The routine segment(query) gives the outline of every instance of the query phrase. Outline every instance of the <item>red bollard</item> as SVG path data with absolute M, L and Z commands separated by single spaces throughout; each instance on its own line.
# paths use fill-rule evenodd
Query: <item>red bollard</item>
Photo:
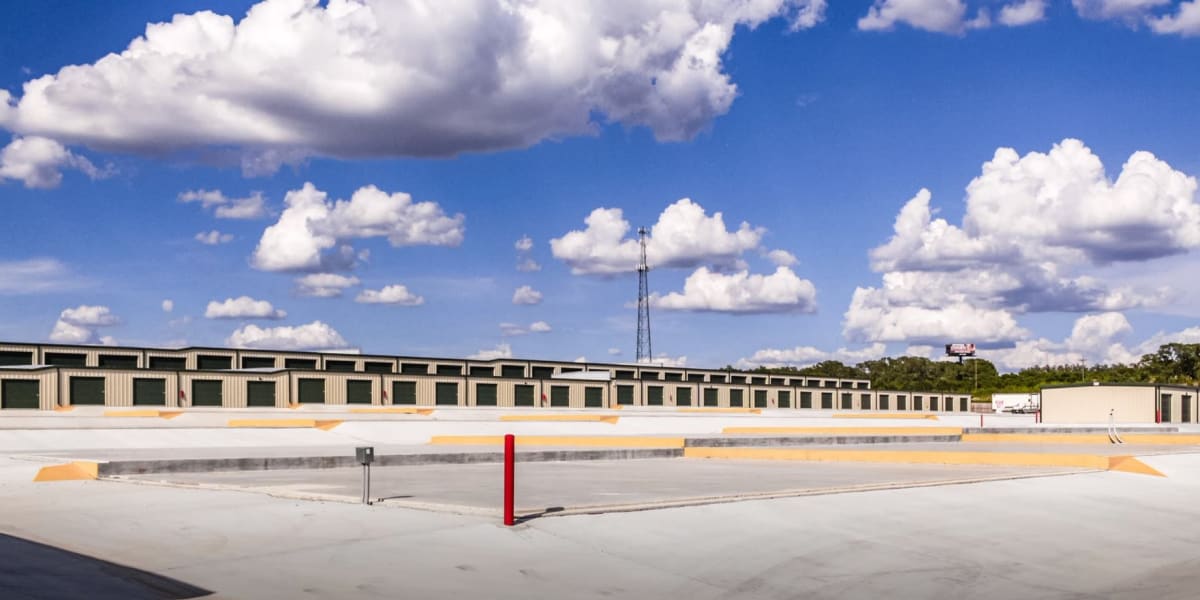
M 515 467 L 515 437 L 511 434 L 506 434 L 504 440 L 504 526 L 511 526 L 515 524 L 514 511 Z
M 1157 423 L 1161 423 L 1162 421 L 1162 414 L 1161 410 L 1156 410 L 1156 418 L 1155 422 Z

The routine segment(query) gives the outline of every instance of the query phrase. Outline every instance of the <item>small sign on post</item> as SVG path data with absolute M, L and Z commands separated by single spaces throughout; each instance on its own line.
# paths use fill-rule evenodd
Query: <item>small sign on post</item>
M 356 447 L 356 459 L 363 467 L 363 480 L 362 503 L 368 505 L 372 504 L 369 498 L 370 482 L 370 466 L 374 460 L 374 447 Z

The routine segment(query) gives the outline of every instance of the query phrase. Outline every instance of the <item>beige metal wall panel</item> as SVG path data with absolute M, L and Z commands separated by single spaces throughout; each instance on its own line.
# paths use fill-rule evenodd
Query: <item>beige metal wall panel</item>
M 57 407 L 58 391 L 58 380 L 57 369 L 40 369 L 38 370 L 0 370 L 0 381 L 11 380 L 37 381 L 39 385 L 39 410 L 52 410 Z
M 1156 398 L 1156 388 L 1152 386 L 1081 386 L 1068 388 L 1045 388 L 1041 390 L 1042 422 L 1048 424 L 1075 424 L 1086 423 L 1095 424 L 1108 423 L 1109 411 L 1113 410 L 1116 421 L 1120 423 L 1151 423 L 1155 422 Z

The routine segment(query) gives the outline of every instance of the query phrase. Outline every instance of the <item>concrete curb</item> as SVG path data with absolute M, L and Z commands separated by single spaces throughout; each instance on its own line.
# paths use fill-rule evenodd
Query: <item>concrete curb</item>
M 824 436 L 820 435 L 804 436 L 773 436 L 731 435 L 722 437 L 685 438 L 685 447 L 774 447 L 816 445 L 858 445 L 937 442 L 960 442 L 961 435 L 886 435 Z
M 300 469 L 325 469 L 359 467 L 354 456 L 337 456 L 185 459 L 145 460 L 120 460 L 99 462 L 98 475 L 111 476 L 159 473 L 193 473 L 223 471 L 258 471 Z M 682 457 L 683 449 L 657 449 L 552 450 L 517 452 L 517 461 L 522 462 L 584 461 L 597 460 L 620 460 Z M 463 453 L 437 453 L 376 455 L 374 467 L 450 464 L 503 463 L 503 452 L 467 452 Z

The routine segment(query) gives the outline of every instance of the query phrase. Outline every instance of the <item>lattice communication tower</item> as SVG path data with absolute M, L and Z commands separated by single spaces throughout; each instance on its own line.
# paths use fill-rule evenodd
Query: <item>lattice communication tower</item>
M 640 246 L 640 262 L 637 268 L 639 281 L 638 302 L 638 316 L 636 360 L 639 363 L 652 361 L 652 355 L 649 307 L 648 274 L 649 269 L 646 256 L 646 236 L 648 232 L 646 228 L 640 227 L 638 231 Z

